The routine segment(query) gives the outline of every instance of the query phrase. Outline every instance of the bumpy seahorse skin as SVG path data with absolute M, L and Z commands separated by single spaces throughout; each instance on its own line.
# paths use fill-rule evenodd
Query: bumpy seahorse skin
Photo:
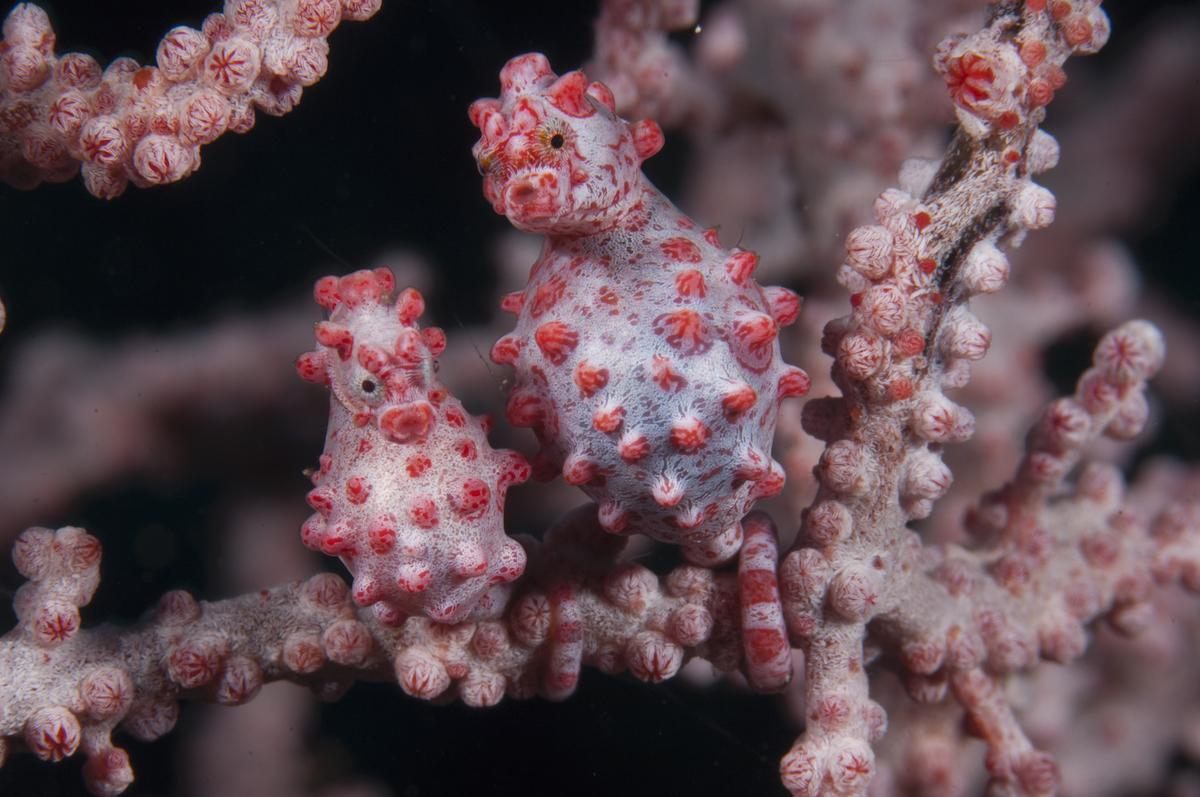
M 559 472 L 601 504 L 601 523 L 615 533 L 641 532 L 666 542 L 681 543 L 690 559 L 707 564 L 728 559 L 741 544 L 740 520 L 758 499 L 781 489 L 784 471 L 770 456 L 779 400 L 805 393 L 810 383 L 804 372 L 781 362 L 777 330 L 795 320 L 800 300 L 785 288 L 762 288 L 751 278 L 757 259 L 752 251 L 722 249 L 713 230 L 703 231 L 650 184 L 639 167 L 664 144 L 659 126 L 648 120 L 630 124 L 616 116 L 611 91 L 576 71 L 557 77 L 541 53 L 512 59 L 501 72 L 501 98 L 476 100 L 469 115 L 482 134 L 473 151 L 482 173 L 485 197 L 519 229 L 547 236 L 525 291 L 507 297 L 502 306 L 518 315 L 516 329 L 493 346 L 492 359 L 516 369 L 506 414 L 513 425 L 533 427 L 543 445 L 533 469 L 541 477 Z
M 503 534 L 503 504 L 508 487 L 528 479 L 529 463 L 517 452 L 492 449 L 486 439 L 486 422 L 472 416 L 434 377 L 434 362 L 445 346 L 445 336 L 439 328 L 419 329 L 415 322 L 425 307 L 419 292 L 406 288 L 392 303 L 393 275 L 386 268 L 319 280 L 314 291 L 317 301 L 330 312 L 330 320 L 316 325 L 317 350 L 300 356 L 296 366 L 303 379 L 329 385 L 333 395 L 325 448 L 307 500 L 315 511 L 302 528 L 303 540 L 310 548 L 340 557 L 354 575 L 353 598 L 361 606 L 373 605 L 383 622 L 394 624 L 417 612 L 444 623 L 484 617 L 503 608 L 506 585 L 522 574 L 526 562 L 523 547 Z

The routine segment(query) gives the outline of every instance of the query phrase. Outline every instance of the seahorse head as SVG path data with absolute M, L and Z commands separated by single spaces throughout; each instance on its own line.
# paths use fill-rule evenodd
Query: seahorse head
M 392 304 L 389 300 L 395 286 L 390 270 L 359 271 L 339 278 L 327 277 L 318 282 L 314 291 L 318 302 L 330 312 L 330 319 L 316 325 L 316 338 L 323 348 L 303 355 L 296 365 L 302 376 L 313 381 L 326 382 L 359 427 L 370 422 L 394 442 L 422 442 L 435 418 L 428 392 L 435 387 L 434 373 L 435 361 L 445 348 L 445 334 L 437 327 L 418 328 L 415 322 L 425 309 L 422 294 L 411 288 L 403 290 Z
M 554 235 L 584 235 L 612 228 L 638 200 L 645 184 L 640 169 L 641 163 L 661 149 L 663 137 L 658 125 L 649 119 L 630 124 L 616 115 L 612 92 L 602 83 L 589 81 L 581 70 L 556 76 L 544 54 L 532 53 L 510 59 L 501 72 L 501 98 L 479 99 L 470 106 L 470 119 L 482 134 L 472 150 L 483 177 L 484 194 L 496 210 L 523 231 Z

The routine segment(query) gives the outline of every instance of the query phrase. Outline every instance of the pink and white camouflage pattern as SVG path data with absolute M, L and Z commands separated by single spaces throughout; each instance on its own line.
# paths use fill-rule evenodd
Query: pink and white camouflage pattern
M 534 53 L 512 59 L 501 72 L 501 98 L 477 100 L 469 115 L 482 134 L 473 151 L 484 177 L 484 196 L 519 229 L 547 236 L 525 291 L 508 296 L 502 306 L 518 315 L 516 329 L 496 342 L 491 358 L 516 370 L 506 414 L 513 425 L 533 427 L 543 445 L 533 468 L 541 478 L 561 474 L 599 503 L 601 523 L 613 533 L 643 533 L 661 541 L 681 544 L 690 560 L 708 565 L 729 559 L 742 543 L 741 519 L 760 498 L 776 494 L 783 486 L 783 470 L 770 454 L 779 401 L 808 391 L 808 375 L 781 360 L 777 336 L 799 313 L 799 299 L 787 288 L 761 287 L 751 278 L 758 259 L 751 251 L 723 249 L 714 229 L 704 231 L 651 185 L 639 166 L 662 147 L 662 133 L 653 121 L 626 122 L 615 115 L 612 93 L 577 70 L 557 77 L 543 55 Z
M 503 534 L 503 508 L 507 487 L 527 480 L 530 466 L 518 452 L 492 449 L 486 438 L 488 420 L 472 417 L 435 377 L 435 359 L 445 348 L 445 334 L 435 326 L 419 330 L 415 322 L 425 307 L 419 292 L 407 288 L 391 303 L 394 282 L 390 270 L 379 269 L 320 279 L 315 288 L 316 301 L 330 311 L 330 320 L 316 325 L 317 350 L 301 356 L 296 366 L 303 379 L 330 385 L 332 394 L 330 419 L 324 451 L 307 500 L 315 512 L 304 525 L 301 536 L 309 548 L 340 557 L 355 577 L 351 596 L 361 606 L 373 606 L 382 623 L 395 626 L 414 613 L 447 623 L 489 616 L 503 609 L 508 583 L 520 576 L 527 563 L 523 547 Z

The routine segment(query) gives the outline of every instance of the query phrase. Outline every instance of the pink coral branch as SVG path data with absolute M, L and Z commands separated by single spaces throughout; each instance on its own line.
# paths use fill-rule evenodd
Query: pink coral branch
M 80 53 L 54 54 L 55 36 L 46 13 L 34 4 L 19 3 L 5 19 L 0 47 L 0 179 L 18 187 L 32 188 L 43 181 L 69 181 L 80 168 L 88 191 L 106 200 L 120 195 L 130 181 L 142 187 L 182 180 L 200 166 L 200 149 L 228 131 L 246 132 L 254 126 L 256 110 L 283 116 L 299 102 L 303 88 L 315 84 L 326 72 L 329 48 L 326 39 L 343 19 L 367 20 L 379 9 L 382 0 L 229 0 L 223 14 L 210 14 L 199 31 L 182 25 L 169 30 L 159 45 L 154 66 L 142 66 L 129 58 L 119 58 L 103 70 L 93 57 Z
M 952 474 L 941 458 L 942 446 L 970 438 L 974 419 L 942 392 L 967 384 L 970 363 L 986 355 L 992 333 L 967 309 L 967 298 L 1001 289 L 1010 267 L 996 244 L 1012 244 L 1053 220 L 1054 197 L 1029 179 L 1057 161 L 1057 143 L 1038 128 L 1069 53 L 1096 51 L 1107 37 L 1107 20 L 1094 2 L 993 4 L 988 26 L 977 34 L 945 41 L 936 59 L 955 105 L 961 127 L 941 163 L 907 162 L 900 175 L 905 189 L 885 191 L 874 207 L 880 224 L 852 231 L 839 280 L 852 291 L 852 313 L 827 325 L 821 347 L 835 359 L 833 375 L 843 397 L 811 401 L 805 408 L 805 429 L 828 444 L 815 469 L 821 487 L 781 573 L 790 630 L 808 656 L 807 728 L 781 765 L 786 786 L 796 795 L 861 794 L 871 777 L 876 726 L 867 720 L 880 711 L 868 695 L 862 644 L 868 634 L 908 672 L 910 693 L 922 700 L 939 701 L 948 681 L 991 746 L 988 769 L 997 787 L 1028 795 L 1049 794 L 1058 782 L 1052 759 L 1034 751 L 1001 696 L 995 676 L 1035 664 L 1039 655 L 1062 661 L 1080 655 L 1085 643 L 1082 625 L 1113 608 L 1122 617 L 1144 602 L 1152 554 L 1143 535 L 1102 535 L 1096 543 L 1112 550 L 1106 565 L 1125 564 L 1089 579 L 1081 575 L 1081 539 L 1096 517 L 1084 507 L 1046 504 L 1089 438 L 1102 432 L 1121 437 L 1139 432 L 1146 418 L 1143 384 L 1160 367 L 1164 352 L 1158 331 L 1145 322 L 1130 323 L 1103 339 L 1075 397 L 1052 404 L 1033 433 L 1017 477 L 991 506 L 1005 532 L 994 548 L 942 561 L 936 582 L 925 581 L 922 559 L 931 556 L 906 523 L 924 518 L 951 484 Z M 1100 493 L 1110 502 L 1117 491 L 1097 475 L 1080 483 Z
M 15 744 L 53 762 L 82 751 L 89 757 L 84 772 L 90 790 L 99 795 L 118 795 L 134 778 L 127 756 L 110 738 L 117 727 L 142 741 L 157 738 L 174 727 L 180 699 L 198 699 L 232 706 L 247 701 L 268 681 L 287 680 L 306 685 L 326 699 L 338 696 L 356 679 L 396 680 L 409 695 L 428 700 L 452 694 L 475 708 L 493 705 L 503 697 L 556 696 L 565 677 L 577 677 L 579 661 L 615 674 L 626 670 L 644 681 L 659 682 L 675 675 L 686 659 L 701 655 L 724 669 L 738 669 L 744 662 L 737 578 L 694 566 L 679 566 L 664 577 L 616 558 L 624 542 L 600 530 L 593 505 L 572 513 L 548 532 L 546 544 L 524 539 L 536 577 L 527 580 L 503 617 L 449 625 L 414 617 L 396 629 L 382 625 L 371 611 L 356 608 L 344 582 L 332 573 L 219 602 L 198 602 L 186 591 L 167 593 L 152 616 L 132 628 L 79 629 L 78 608 L 87 603 L 99 582 L 100 544 L 78 528 L 28 530 L 18 539 L 13 560 L 29 581 L 17 594 L 19 626 L 0 641 L 0 757 Z M 749 519 L 755 536 L 774 537 L 774 524 L 764 517 Z M 567 639 L 574 641 L 576 666 L 561 670 Z M 568 593 L 572 606 L 568 613 L 562 606 Z

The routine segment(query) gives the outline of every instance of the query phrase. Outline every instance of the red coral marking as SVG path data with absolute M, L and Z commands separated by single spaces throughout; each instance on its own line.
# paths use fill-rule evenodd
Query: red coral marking
M 497 481 L 500 488 L 506 488 L 513 485 L 521 484 L 527 481 L 531 472 L 531 467 L 524 456 L 514 451 L 501 452 L 507 455 L 504 468 L 498 477 Z
M 654 333 L 664 337 L 667 343 L 685 356 L 705 353 L 712 346 L 712 336 L 710 328 L 701 315 L 694 310 L 683 309 L 660 315 L 654 320 Z
M 1055 0 L 1050 6 L 1050 11 L 1053 19 L 1060 22 L 1071 14 L 1074 10 L 1072 3 L 1067 0 Z
M 73 543 L 69 550 L 69 566 L 77 572 L 81 572 L 99 561 L 102 551 L 101 545 L 98 539 L 91 535 L 84 534 Z
M 295 365 L 298 375 L 306 381 L 321 384 L 326 382 L 327 378 L 324 355 L 322 352 L 306 352 L 297 359 Z
M 1067 83 L 1067 77 L 1065 72 L 1059 65 L 1050 64 L 1045 67 L 1042 76 L 1050 85 L 1052 89 L 1056 91 L 1062 88 Z
M 329 555 L 339 555 L 346 554 L 351 556 L 354 552 L 354 546 L 350 538 L 353 534 L 353 530 L 344 522 L 339 522 L 331 528 L 327 528 L 324 535 L 320 537 L 319 542 L 321 551 Z
M 516 291 L 506 295 L 501 299 L 500 306 L 502 310 L 517 315 L 521 312 L 524 302 L 524 291 Z
M 351 504 L 358 505 L 365 503 L 369 496 L 371 491 L 371 487 L 370 483 L 360 476 L 353 476 L 347 480 L 345 487 L 346 495 Z
M 685 495 L 685 491 L 678 481 L 667 475 L 661 475 L 654 483 L 651 488 L 651 495 L 657 504 L 665 508 L 671 508 L 679 504 Z
M 619 405 L 614 407 L 603 407 L 596 410 L 593 415 L 592 422 L 595 429 L 603 433 L 611 433 L 617 431 L 620 427 L 625 416 L 625 408 Z
M 715 227 L 705 229 L 703 236 L 706 242 L 715 247 L 720 248 L 720 244 L 718 234 L 718 229 Z
M 1036 68 L 1046 59 L 1047 51 L 1044 43 L 1037 40 L 1033 40 L 1022 43 L 1019 49 L 1019 56 L 1024 64 L 1031 69 Z
M 143 67 L 134 73 L 131 82 L 138 91 L 144 91 L 150 84 L 153 79 L 154 75 L 157 70 L 151 67 Z
M 42 709 L 33 715 L 26 733 L 26 740 L 29 746 L 38 757 L 46 761 L 57 762 L 71 756 L 78 748 L 80 742 L 78 722 L 64 709 L 53 707 L 46 709 Z
M 975 104 L 989 98 L 995 77 L 994 71 L 989 61 L 977 53 L 969 52 L 949 60 L 945 77 L 945 81 L 955 102 L 967 108 L 973 108 Z
M 779 586 L 775 579 L 775 575 L 769 570 L 747 570 L 737 584 L 742 590 L 742 605 L 747 606 L 757 604 L 773 604 L 778 596 Z M 744 551 L 742 556 L 746 556 Z
M 357 452 L 360 455 L 367 453 L 372 450 L 374 445 L 370 439 L 365 436 L 358 441 Z
M 770 316 L 762 313 L 744 314 L 734 323 L 733 332 L 737 345 L 735 349 L 736 356 L 741 363 L 752 370 L 760 370 L 770 363 L 774 350 L 774 345 L 778 332 L 778 326 Z
M 646 160 L 661 150 L 665 141 L 664 134 L 657 123 L 649 119 L 644 119 L 630 125 L 630 130 L 638 156 L 642 160 Z
M 48 118 L 49 125 L 62 135 L 71 135 L 84 123 L 91 114 L 86 102 L 77 95 L 67 94 L 57 99 L 50 107 Z
M 731 388 L 722 398 L 722 407 L 725 418 L 731 422 L 739 418 L 746 412 L 751 409 L 757 400 L 757 392 L 750 386 L 744 382 Z
M 407 565 L 402 567 L 401 571 L 397 578 L 397 586 L 404 592 L 411 594 L 416 594 L 424 591 L 432 582 L 432 573 L 427 569 L 417 569 Z
M 172 680 L 185 689 L 195 688 L 211 682 L 216 675 L 221 663 L 219 652 L 207 644 L 186 642 L 171 652 L 168 661 L 168 670 Z
M 1047 4 L 1047 0 L 1025 0 L 1025 7 L 1031 12 L 1039 12 L 1044 10 Z
M 598 475 L 597 464 L 585 458 L 572 458 L 567 461 L 562 471 L 564 480 L 568 485 L 575 486 L 583 485 L 593 481 Z
M 316 327 L 316 340 L 322 345 L 335 349 L 341 361 L 347 361 L 352 353 L 354 342 L 353 334 L 347 329 L 330 322 L 319 322 Z
M 425 312 L 425 302 L 420 292 L 412 288 L 406 288 L 396 299 L 394 311 L 398 320 L 406 326 L 410 326 Z
M 764 289 L 764 294 L 767 301 L 769 312 L 780 327 L 788 326 L 795 322 L 799 314 L 800 308 L 800 299 L 796 293 L 783 287 L 776 286 Z
M 1040 79 L 1036 79 L 1030 82 L 1027 93 L 1028 100 L 1030 107 L 1043 107 L 1047 105 L 1053 100 L 1054 94 L 1054 90 L 1047 81 Z M 1010 163 L 1016 163 L 1020 156 L 1014 152 L 1014 157 L 1009 160 Z
M 731 281 L 736 285 L 741 286 L 751 277 L 758 264 L 758 257 L 755 252 L 746 250 L 733 253 L 725 263 L 725 269 Z
M 240 42 L 221 42 L 214 46 L 205 63 L 205 70 L 211 82 L 224 92 L 232 94 L 247 86 L 254 78 L 257 67 L 246 45 Z
M 100 82 L 101 72 L 99 65 L 92 57 L 79 53 L 68 53 L 61 58 L 58 64 L 59 81 L 65 86 L 76 88 L 91 88 Z
M 431 465 L 430 458 L 422 454 L 410 456 L 406 463 L 406 470 L 409 476 L 414 478 L 419 477 L 427 471 Z
M 932 218 L 929 212 L 923 210 L 913 214 L 913 224 L 917 227 L 918 231 L 922 231 L 932 223 Z
M 1068 17 L 1063 24 L 1062 29 L 1064 38 L 1070 46 L 1075 47 L 1091 40 L 1094 32 L 1091 22 L 1081 14 L 1075 14 Z
M 675 287 L 679 296 L 685 298 L 691 297 L 704 298 L 707 292 L 707 287 L 703 276 L 698 270 L 688 269 L 678 273 L 675 278 Z
M 686 417 L 676 422 L 671 428 L 670 437 L 672 443 L 680 452 L 689 454 L 695 453 L 705 446 L 711 434 L 711 430 L 700 420 L 694 417 Z
M 594 108 L 585 97 L 588 82 L 583 72 L 579 70 L 574 70 L 559 77 L 545 92 L 546 99 L 558 109 L 569 116 L 579 118 L 592 116 L 596 112 Z
M 664 255 L 670 259 L 676 261 L 690 263 L 701 263 L 702 256 L 699 247 L 689 239 L 681 237 L 673 237 L 665 240 L 660 244 L 660 248 Z
M 368 532 L 368 542 L 369 546 L 373 552 L 379 555 L 383 555 L 388 553 L 394 548 L 396 540 L 396 530 L 388 526 L 381 525 L 372 527 Z
M 661 355 L 655 355 L 652 359 L 650 367 L 652 380 L 662 389 L 669 392 L 677 392 L 687 385 L 687 381 L 682 375 L 675 371 L 669 359 Z
M 34 623 L 34 632 L 40 641 L 49 644 L 56 644 L 70 638 L 78 631 L 80 618 L 76 612 L 67 611 L 64 606 L 61 610 L 50 609 L 39 613 Z
M 496 364 L 503 365 L 511 365 L 516 363 L 519 357 L 521 348 L 520 339 L 512 335 L 506 335 L 499 340 L 493 347 L 491 351 L 491 358 Z
M 420 443 L 425 441 L 434 422 L 433 408 L 427 402 L 419 401 L 404 405 L 391 407 L 379 417 L 379 428 L 396 443 Z
M 932 274 L 937 268 L 937 262 L 932 258 L 923 258 L 918 261 L 918 263 L 921 270 L 924 274 Z
M 582 397 L 590 397 L 607 385 L 609 377 L 609 371 L 605 368 L 594 366 L 585 360 L 580 362 L 575 371 L 574 378 L 575 384 L 579 387 Z
M 463 413 L 456 409 L 448 409 L 445 413 L 446 420 L 453 428 L 463 428 L 466 424 L 466 418 Z
M 628 435 L 619 442 L 618 448 L 618 452 L 623 461 L 630 464 L 637 462 L 649 454 L 650 448 L 649 442 L 644 435 L 638 434 Z
M 906 377 L 899 377 L 888 384 L 887 389 L 888 399 L 891 401 L 897 401 L 904 400 L 911 397 L 914 391 L 914 387 L 911 380 Z
M 294 22 L 294 27 L 298 35 L 312 37 L 326 37 L 336 28 L 340 20 L 341 9 L 340 3 L 333 0 L 306 0 L 299 3 Z
M 421 528 L 429 529 L 438 525 L 438 511 L 435 503 L 431 499 L 427 498 L 418 498 L 410 505 L 409 514 L 414 523 Z
M 530 308 L 530 313 L 533 318 L 537 318 L 552 308 L 562 296 L 565 290 L 566 284 L 561 276 L 554 275 L 536 289 Z
M 786 643 L 781 633 L 774 629 L 746 629 L 742 632 L 747 654 L 751 661 L 759 663 L 774 661 L 786 648 Z
M 517 427 L 531 427 L 540 425 L 546 417 L 545 406 L 539 395 L 529 391 L 514 391 L 509 397 L 506 407 L 505 414 L 510 423 Z
M 554 365 L 561 365 L 578 344 L 578 334 L 566 323 L 559 321 L 550 321 L 539 326 L 535 333 L 535 341 L 545 357 Z
M 925 345 L 925 339 L 917 330 L 910 328 L 906 328 L 897 334 L 893 342 L 894 347 L 894 351 L 898 358 L 902 358 L 914 356 L 921 353 L 924 349 Z
M 306 501 L 313 510 L 327 517 L 334 507 L 333 495 L 327 487 L 322 486 L 312 489 L 306 496 Z
M 425 349 L 420 335 L 415 329 L 403 329 L 397 336 L 393 344 L 393 351 L 400 364 L 410 366 L 420 365 L 424 359 Z
M 757 499 L 763 499 L 775 496 L 782 491 L 785 481 L 785 477 L 782 471 L 777 469 L 772 469 L 761 479 L 755 483 L 751 494 Z
M 472 478 L 464 481 L 458 494 L 452 496 L 451 501 L 456 511 L 465 518 L 472 518 L 480 516 L 487 507 L 490 499 L 490 489 L 482 480 Z
M 445 350 L 447 343 L 446 335 L 442 329 L 438 327 L 427 327 L 421 331 L 421 337 L 431 356 L 436 358 L 440 356 Z
M 358 347 L 356 355 L 356 359 L 361 366 L 370 373 L 377 375 L 381 372 L 388 363 L 389 357 L 387 353 L 375 346 L 368 344 L 364 344 Z
M 345 303 L 348 307 L 358 307 L 368 304 L 377 304 L 385 293 L 388 286 L 392 284 L 390 274 L 386 283 L 382 281 L 378 273 L 363 269 L 341 277 L 338 281 L 338 292 Z
M 456 449 L 462 458 L 469 461 L 477 459 L 477 447 L 473 441 L 466 439 L 462 439 L 456 445 Z
M 780 376 L 778 382 L 778 399 L 781 400 L 794 397 L 799 397 L 807 394 L 811 386 L 811 381 L 806 372 L 799 368 L 791 367 Z

